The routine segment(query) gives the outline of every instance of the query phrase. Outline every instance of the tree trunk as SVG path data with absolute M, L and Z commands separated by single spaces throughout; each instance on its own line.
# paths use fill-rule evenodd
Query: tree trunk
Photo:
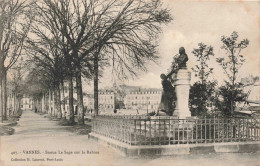
M 48 102 L 49 100 L 48 105 L 49 105 L 48 114 L 52 115 L 51 104 L 51 99 L 52 93 L 51 95 L 51 90 L 49 88 L 49 93 Z
M 0 69 L 0 108 L 1 118 L 2 124 L 4 119 L 3 113 L 4 115 L 3 110 L 3 92 L 2 88 L 3 90 L 2 81 L 2 73 Z
M 39 106 L 39 110 L 42 114 L 42 109 L 43 107 L 42 106 L 43 102 L 42 104 L 43 98 L 42 96 L 39 100 L 38 98 Z
M 61 109 L 60 94 L 60 93 L 59 82 L 55 88 L 54 95 L 55 109 L 57 112 L 56 111 L 57 118 L 61 119 L 60 118 L 62 117 Z
M 47 109 L 46 106 L 47 106 L 46 99 L 46 92 L 44 92 L 43 99 L 43 112 L 45 113 Z
M 65 120 L 66 118 L 66 113 L 64 112 L 66 112 L 65 108 L 66 110 L 65 105 L 65 92 L 64 85 L 64 81 L 63 79 L 61 84 L 62 88 L 62 95 L 63 101 L 62 105 L 63 109 L 63 116 Z
M 235 65 L 236 63 L 234 57 L 235 59 L 234 54 L 234 50 L 231 51 L 232 57 L 233 69 L 232 74 L 233 72 L 232 76 L 233 74 L 232 80 L 231 95 L 231 115 L 233 118 L 234 110 L 234 90 L 235 86 L 234 88 L 235 84 L 235 69 L 236 69 Z
M 16 92 L 14 98 L 15 98 L 14 101 L 14 114 L 17 115 L 18 113 L 18 107 L 17 109 L 18 99 Z
M 231 97 L 231 115 L 233 118 L 234 110 L 234 89 L 232 85 L 232 90 L 231 94 L 232 92 Z
M 16 106 L 15 104 L 16 110 L 16 114 L 17 116 L 20 110 L 20 105 L 21 99 L 16 96 Z
M 19 98 L 17 104 L 17 114 L 19 112 L 21 108 L 20 109 L 21 102 L 21 98 Z
M 13 92 L 13 105 L 12 103 L 13 107 L 12 112 L 13 110 L 12 115 L 14 115 L 16 111 L 15 102 L 16 104 L 16 94 L 17 93 Z
M 6 84 L 7 80 L 7 76 L 6 73 L 7 75 L 5 68 L 2 72 L 2 77 L 3 75 L 2 79 L 3 85 L 2 83 L 3 88 L 2 86 L 3 90 L 3 116 L 4 120 L 7 120 L 7 89 Z
M 48 113 L 48 108 L 49 110 L 48 103 L 48 96 L 46 92 L 44 94 L 44 104 L 45 104 L 44 108 L 44 112 L 47 113 Z
M 0 50 L 0 107 L 1 121 L 3 122 L 4 119 L 3 114 L 4 114 L 3 111 L 3 101 L 4 103 L 3 96 L 3 87 L 2 83 L 3 77 L 3 73 L 2 73 L 4 68 L 3 55 L 4 57 L 2 50 Z M 2 26 L 1 24 L 0 27 Z
M 45 100 L 45 93 L 43 93 L 41 100 L 41 108 L 42 114 L 44 112 Z
M 76 74 L 76 78 L 77 94 L 77 99 L 78 105 L 77 103 L 78 109 L 78 124 L 80 125 L 84 125 L 84 110 L 83 99 L 82 84 L 81 76 L 81 72 L 78 68 L 78 70 Z
M 34 110 L 32 108 L 32 110 L 36 112 L 37 111 L 38 111 L 37 103 L 37 99 L 34 99 L 33 102 L 34 108 L 33 106 Z
M 70 113 L 69 118 L 69 122 L 70 124 L 74 124 L 75 123 L 74 118 L 74 112 L 73 97 L 73 84 L 72 75 L 70 75 L 69 78 L 69 111 Z
M 94 116 L 97 116 L 98 114 L 98 53 L 96 53 L 94 57 Z
M 53 116 L 56 117 L 56 113 L 55 104 L 55 87 L 54 90 L 52 92 L 52 104 L 53 112 Z

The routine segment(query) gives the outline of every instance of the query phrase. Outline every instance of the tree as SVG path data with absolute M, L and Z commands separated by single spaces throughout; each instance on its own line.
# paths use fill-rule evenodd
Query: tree
M 230 97 L 230 98 L 227 102 L 231 104 L 227 107 L 230 109 L 225 111 L 230 111 L 230 116 L 231 114 L 232 117 L 234 113 L 235 103 L 236 99 L 239 91 L 238 90 L 237 76 L 239 70 L 245 61 L 245 59 L 243 55 L 241 55 L 241 51 L 247 47 L 249 43 L 249 39 L 243 39 L 243 40 L 239 42 L 237 41 L 239 36 L 237 32 L 233 32 L 230 37 L 226 36 L 221 36 L 221 40 L 223 44 L 221 48 L 226 51 L 226 55 L 228 55 L 224 58 L 218 58 L 216 59 L 217 61 L 224 71 L 224 72 L 228 78 L 229 79 L 224 82 L 226 83 L 226 87 L 225 87 L 228 91 L 223 90 L 225 91 L 222 92 L 226 92 L 230 91 L 230 95 L 224 95 Z M 228 114 L 229 114 L 229 113 L 225 113 Z
M 25 85 L 27 86 L 23 88 L 25 89 L 24 93 L 32 98 L 34 102 L 34 109 L 37 109 L 37 111 L 42 111 L 41 100 L 43 98 L 44 94 L 50 87 L 50 86 L 53 82 L 51 77 L 46 77 L 46 71 L 42 70 L 42 68 L 43 67 L 39 66 L 35 68 L 31 68 L 26 78 Z M 59 116 L 59 111 L 58 114 Z
M 66 0 L 59 0 L 55 1 L 45 0 L 35 2 L 34 9 L 37 15 L 34 19 L 34 23 L 32 27 L 32 33 L 37 37 L 35 37 L 29 41 L 31 48 L 28 49 L 33 51 L 33 52 L 38 54 L 31 55 L 38 61 L 38 64 L 44 68 L 47 75 L 51 78 L 53 87 L 56 106 L 59 112 L 58 117 L 61 117 L 60 94 L 60 84 L 63 90 L 64 80 L 69 80 L 69 109 L 70 113 L 69 120 L 70 124 L 74 124 L 73 96 L 73 77 L 75 74 L 75 69 L 73 69 L 73 57 L 71 52 L 73 48 L 65 36 L 69 34 L 65 32 L 64 28 L 67 27 L 65 22 L 66 18 L 71 19 L 78 20 L 72 15 L 68 15 L 71 8 L 69 5 L 71 5 L 72 1 Z
M 17 114 L 20 108 L 20 102 L 22 98 L 23 94 L 24 84 L 23 78 L 25 74 L 25 71 L 22 63 L 16 63 L 11 69 L 11 77 L 9 81 L 10 86 L 12 87 L 12 91 L 14 99 L 14 104 L 11 115 Z
M 215 104 L 217 109 L 221 111 L 222 115 L 225 117 L 233 116 L 233 114 L 231 111 L 231 104 L 235 102 L 243 102 L 247 98 L 247 94 L 243 93 L 243 85 L 239 83 L 235 83 L 233 87 L 232 83 L 226 82 L 226 84 L 221 86 L 218 90 L 218 97 Z
M 25 39 L 29 31 L 31 20 L 29 17 L 31 16 L 30 5 L 28 1 L 14 0 L 0 0 L 0 76 L 1 104 L 0 108 L 2 115 L 2 120 L 7 118 L 6 107 L 6 101 L 7 97 L 6 92 L 7 72 L 16 62 L 19 56 L 21 55 Z
M 198 77 L 201 84 L 204 84 L 208 79 L 210 74 L 212 74 L 213 68 L 209 68 L 208 64 L 208 60 L 209 62 L 211 56 L 214 56 L 213 48 L 212 46 L 208 46 L 203 43 L 199 43 L 198 45 L 199 47 L 198 49 L 194 49 L 192 52 L 195 57 L 197 57 L 197 62 L 199 62 L 199 64 L 196 64 L 194 69 L 193 67 L 192 70 L 195 74 L 195 77 Z
M 97 40 L 94 52 L 93 54 L 94 58 L 94 103 L 95 115 L 98 115 L 98 82 L 99 60 L 104 57 L 111 63 L 118 76 L 126 77 L 126 73 L 129 73 L 134 76 L 136 75 L 138 70 L 146 70 L 145 66 L 147 61 L 156 61 L 158 57 L 156 51 L 158 35 L 161 29 L 159 25 L 171 22 L 171 17 L 168 10 L 163 8 L 161 3 L 159 0 L 147 1 L 138 0 L 118 1 L 109 0 L 107 7 L 102 8 L 100 14 L 100 18 L 103 20 L 101 25 L 96 32 Z M 117 6 L 123 6 L 120 8 Z
M 50 37 L 43 32 L 39 27 L 40 24 L 36 26 L 34 24 L 32 27 L 32 32 L 35 34 L 34 39 L 29 40 L 29 38 L 27 41 L 28 45 L 27 50 L 29 56 L 31 56 L 31 62 L 33 67 L 33 71 L 37 71 L 43 75 L 41 76 L 47 76 L 49 79 L 49 88 L 53 90 L 54 94 L 55 110 L 57 110 L 57 115 L 53 114 L 59 118 L 61 118 L 62 117 L 61 106 L 60 83 L 61 84 L 66 76 L 66 71 L 67 71 L 64 65 L 65 61 L 61 50 L 59 47 L 59 42 L 54 38 Z M 37 75 L 33 75 L 33 76 L 37 78 Z
M 208 63 L 210 59 L 210 57 L 214 56 L 213 48 L 212 46 L 208 46 L 203 43 L 198 43 L 199 48 L 194 49 L 192 52 L 195 57 L 197 57 L 197 62 L 199 63 L 195 65 L 195 68 L 192 68 L 193 72 L 195 73 L 195 77 L 198 77 L 199 81 L 195 82 L 191 87 L 190 92 L 189 102 L 191 107 L 191 112 L 193 116 L 203 116 L 207 115 L 208 107 L 208 105 L 212 104 L 214 97 L 215 86 L 217 85 L 217 81 L 209 81 L 209 77 L 211 73 L 212 75 L 213 68 L 209 68 Z
M 37 11 L 39 11 L 39 20 L 44 28 L 44 29 L 48 31 L 48 34 L 53 36 L 57 40 L 62 51 L 66 64 L 68 76 L 69 84 L 69 101 L 70 117 L 69 121 L 74 124 L 73 97 L 73 77 L 75 77 L 76 81 L 78 104 L 78 114 L 79 112 L 78 120 L 79 124 L 84 124 L 83 104 L 82 81 L 81 82 L 82 72 L 86 75 L 91 74 L 90 70 L 83 70 L 86 68 L 91 68 L 90 53 L 94 50 L 95 40 L 94 32 L 98 30 L 97 25 L 100 19 L 98 17 L 99 13 L 96 13 L 97 8 L 101 7 L 101 9 L 103 5 L 101 2 L 92 0 L 58 0 L 54 1 L 50 0 L 44 0 L 36 4 Z

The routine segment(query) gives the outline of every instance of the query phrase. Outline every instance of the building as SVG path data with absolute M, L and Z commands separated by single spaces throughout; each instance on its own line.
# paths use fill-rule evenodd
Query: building
M 61 104 L 63 105 L 65 102 L 65 109 L 64 111 L 63 106 L 61 106 L 62 112 L 65 116 L 68 116 L 70 112 L 69 109 L 69 96 L 66 96 L 66 97 L 62 99 Z M 77 104 L 77 100 L 73 97 L 73 104 L 74 114 L 77 114 L 78 108 Z
M 103 90 L 99 90 L 98 95 L 99 108 L 99 112 L 102 114 L 103 113 L 113 113 L 115 108 L 115 94 L 113 90 L 109 89 L 101 89 Z
M 21 109 L 24 110 L 32 110 L 33 108 L 33 101 L 31 97 L 26 95 L 23 95 L 22 99 L 21 100 Z
M 248 77 L 240 79 L 243 86 L 243 92 L 247 94 L 248 95 L 246 101 L 246 103 L 242 103 L 239 105 L 237 105 L 236 113 L 242 114 L 243 115 L 260 114 L 260 85 L 259 78 L 257 77 L 250 76 Z
M 98 105 L 100 114 L 114 114 L 114 110 L 121 110 L 122 113 L 129 113 L 128 109 L 129 110 L 134 110 L 134 111 L 138 110 L 147 112 L 156 112 L 159 106 L 161 98 L 162 93 L 162 89 L 150 88 L 147 89 L 136 86 L 121 85 L 117 87 L 109 87 L 99 90 L 98 95 Z M 83 95 L 83 103 L 86 113 L 94 113 L 94 95 L 85 93 Z M 62 102 L 65 102 L 65 110 L 62 112 L 68 113 L 69 109 L 68 95 L 69 95 L 68 90 L 68 86 L 64 86 L 64 91 L 65 101 L 61 94 Z M 74 89 L 74 95 L 73 93 L 74 101 L 74 108 L 76 114 L 77 112 L 77 98 L 76 89 Z
M 64 82 L 64 91 L 63 90 L 62 88 L 61 91 L 61 104 L 62 104 L 61 106 L 62 114 L 66 116 L 69 116 L 70 111 L 69 110 L 69 82 Z M 77 114 L 78 107 L 77 106 L 77 90 L 74 84 L 73 91 L 73 104 L 74 114 Z M 65 110 L 63 105 L 63 104 L 65 104 Z M 62 93 L 64 92 L 64 94 Z
M 160 102 L 162 93 L 162 89 L 149 88 L 147 89 L 140 88 L 132 90 L 131 90 L 127 92 L 126 96 L 124 101 L 126 109 L 133 110 L 138 110 L 150 112 L 156 112 L 158 109 Z
M 94 95 L 92 94 L 83 94 L 83 103 L 85 108 L 87 112 L 91 112 L 91 109 L 93 113 L 94 107 Z
M 260 78 L 251 76 L 247 78 L 243 78 L 242 77 L 241 82 L 243 85 L 243 92 L 247 94 L 248 94 L 247 102 L 255 103 L 260 102 L 260 84 L 259 79 Z

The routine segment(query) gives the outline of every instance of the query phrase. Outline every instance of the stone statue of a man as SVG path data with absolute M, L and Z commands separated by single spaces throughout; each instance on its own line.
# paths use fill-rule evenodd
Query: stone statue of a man
M 188 60 L 188 57 L 185 51 L 184 47 L 180 47 L 179 49 L 179 53 L 175 58 L 174 56 L 174 61 L 172 63 L 172 70 L 174 70 L 174 73 L 178 71 L 178 70 L 182 68 L 186 68 L 187 67 L 186 64 Z

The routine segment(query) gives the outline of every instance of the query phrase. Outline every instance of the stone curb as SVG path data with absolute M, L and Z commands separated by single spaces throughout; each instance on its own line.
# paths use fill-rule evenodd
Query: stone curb
M 197 144 L 187 144 L 165 145 L 150 145 L 146 146 L 142 145 L 138 146 L 132 146 L 128 144 L 120 142 L 116 140 L 106 137 L 94 133 L 90 133 L 89 138 L 94 140 L 98 142 L 99 143 L 103 144 L 117 150 L 121 155 L 126 156 L 130 156 L 128 157 L 134 156 L 145 155 L 143 156 L 164 155 L 173 155 L 194 154 L 198 154 L 221 153 L 252 153 L 260 151 L 260 146 L 259 142 L 231 142 L 219 143 Z

